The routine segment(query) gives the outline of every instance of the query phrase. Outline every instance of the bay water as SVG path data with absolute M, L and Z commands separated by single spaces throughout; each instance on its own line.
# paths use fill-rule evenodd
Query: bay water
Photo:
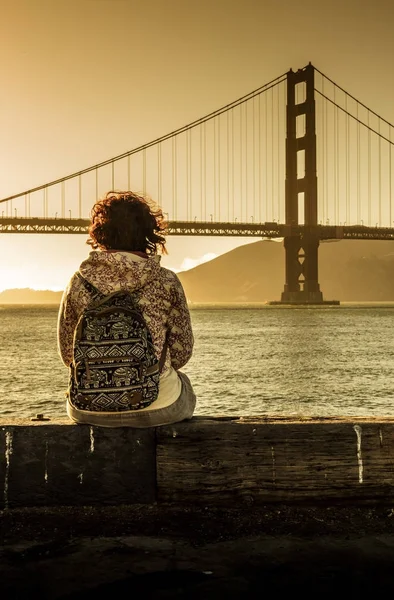
M 241 306 L 191 308 L 195 340 L 194 356 L 183 369 L 191 379 L 198 398 L 196 415 L 256 415 L 273 414 L 327 416 L 352 415 L 394 416 L 394 304 L 381 305 L 342 305 L 338 307 L 321 307 Z M 57 353 L 56 336 L 57 306 L 38 306 L 2 305 L 0 309 L 0 417 L 30 417 L 39 412 L 51 417 L 65 417 L 65 396 L 68 374 Z

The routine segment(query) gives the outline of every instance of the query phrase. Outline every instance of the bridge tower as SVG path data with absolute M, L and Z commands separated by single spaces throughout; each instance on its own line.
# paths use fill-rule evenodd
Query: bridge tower
M 279 304 L 320 304 L 324 303 L 318 280 L 318 256 L 319 238 L 317 234 L 317 183 L 315 105 L 314 90 L 314 67 L 310 64 L 303 69 L 296 72 L 290 70 L 287 75 L 286 165 L 285 200 L 285 221 L 289 234 L 284 237 L 285 257 L 285 285 Z M 304 212 L 304 228 L 302 233 L 291 233 L 292 226 L 299 225 L 299 208 L 303 199 Z M 296 103 L 296 86 L 304 82 L 303 102 Z M 304 172 L 301 176 L 299 165 L 304 164 Z M 304 153 L 304 162 L 300 154 Z M 300 129 L 302 134 L 297 137 Z M 300 121 L 297 129 L 297 120 Z

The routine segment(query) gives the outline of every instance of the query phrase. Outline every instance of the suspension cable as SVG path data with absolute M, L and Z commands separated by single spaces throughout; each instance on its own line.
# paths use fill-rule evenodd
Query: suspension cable
M 317 72 L 323 77 L 329 81 L 349 97 L 353 100 L 359 104 L 369 112 L 380 119 L 388 125 L 394 129 L 394 125 L 388 121 L 383 118 L 360 101 L 356 98 L 350 94 L 340 86 L 336 84 L 333 80 L 328 77 L 318 69 L 315 66 L 315 71 Z M 315 87 L 315 91 L 320 92 Z
M 368 124 L 362 121 L 353 115 L 345 109 L 321 92 L 315 88 L 315 91 L 321 96 L 340 110 L 350 117 L 355 121 L 359 123 L 392 145 L 394 145 L 394 141 L 391 140 L 385 136 L 381 134 Z M 359 104 L 368 110 L 368 113 L 377 116 L 373 111 L 371 111 L 359 102 Z M 394 126 L 389 123 L 383 119 L 380 119 L 393 128 Z M 353 98 L 349 94 L 349 97 Z
M 271 89 L 286 80 L 287 73 L 285 73 L 280 76 L 272 80 L 266 84 L 230 103 L 210 113 L 203 117 L 198 119 L 167 134 L 122 154 L 69 175 L 50 182 L 22 192 L 17 194 L 12 195 L 0 200 L 0 204 L 22 196 L 27 193 L 32 193 L 43 189 L 77 177 L 85 174 L 118 161 L 134 154 L 144 151 L 153 146 L 196 127 L 246 102 L 254 97 Z

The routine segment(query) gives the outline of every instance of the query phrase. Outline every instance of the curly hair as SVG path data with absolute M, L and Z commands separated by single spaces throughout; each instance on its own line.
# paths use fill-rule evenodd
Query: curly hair
M 131 191 L 109 191 L 104 198 L 97 201 L 94 205 L 91 212 L 91 223 L 89 227 L 89 238 L 86 242 L 95 249 L 144 252 L 151 255 L 158 253 L 159 248 L 162 254 L 166 254 L 165 239 L 162 234 L 166 228 L 166 223 L 164 219 L 162 210 L 151 201 Z

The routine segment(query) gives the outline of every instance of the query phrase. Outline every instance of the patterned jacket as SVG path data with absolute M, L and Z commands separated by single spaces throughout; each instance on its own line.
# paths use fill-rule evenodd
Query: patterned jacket
M 127 289 L 133 293 L 151 333 L 157 356 L 161 357 L 166 337 L 167 341 L 166 359 L 162 370 L 163 374 L 171 366 L 177 370 L 186 364 L 191 357 L 194 342 L 190 317 L 183 288 L 176 274 L 160 265 L 160 256 L 150 256 L 145 258 L 129 252 L 107 251 L 92 251 L 89 256 L 80 266 L 79 271 L 84 277 L 104 294 L 108 294 L 120 289 Z M 58 321 L 58 350 L 65 365 L 69 366 L 73 359 L 73 337 L 75 328 L 82 313 L 92 299 L 78 277 L 74 274 L 64 292 L 60 307 Z

